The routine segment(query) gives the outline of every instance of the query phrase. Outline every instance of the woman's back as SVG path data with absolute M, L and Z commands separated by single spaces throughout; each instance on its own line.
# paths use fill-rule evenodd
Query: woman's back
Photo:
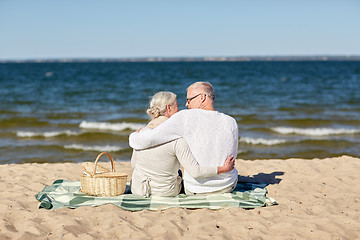
M 178 176 L 179 162 L 176 156 L 176 151 L 175 149 L 178 144 L 179 139 L 145 150 L 135 151 L 134 150 L 131 161 L 134 169 L 132 176 L 132 183 L 131 189 L 134 194 L 145 196 L 148 195 L 171 196 L 178 195 L 181 189 L 181 177 Z M 180 141 L 184 141 L 182 138 Z

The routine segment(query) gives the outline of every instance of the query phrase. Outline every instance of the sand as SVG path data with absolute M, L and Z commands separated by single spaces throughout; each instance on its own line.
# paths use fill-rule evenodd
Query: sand
M 280 205 L 247 210 L 235 208 L 217 210 L 199 209 L 194 210 L 175 208 L 155 212 L 149 211 L 129 212 L 112 205 L 107 205 L 96 207 L 82 207 L 75 209 L 63 208 L 51 211 L 38 208 L 39 203 L 33 196 L 46 185 L 50 185 L 55 179 L 79 180 L 81 169 L 80 164 L 69 163 L 59 164 L 20 164 L 0 165 L 0 186 L 2 193 L 0 197 L 0 211 L 1 215 L 0 232 L 0 239 L 161 239 L 360 239 L 360 159 L 346 156 L 336 158 L 320 159 L 257 160 L 253 161 L 237 160 L 235 165 L 243 179 L 269 182 L 268 195 L 276 199 Z M 117 168 L 131 175 L 130 163 L 116 163 Z

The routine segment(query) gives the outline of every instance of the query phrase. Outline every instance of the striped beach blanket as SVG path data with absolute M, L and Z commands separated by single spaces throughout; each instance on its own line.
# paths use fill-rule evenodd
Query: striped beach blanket
M 44 189 L 35 196 L 40 203 L 39 208 L 51 209 L 55 209 L 63 207 L 75 208 L 83 206 L 97 206 L 107 204 L 113 204 L 123 209 L 131 211 L 148 210 L 162 210 L 174 207 L 187 208 L 195 209 L 200 208 L 217 209 L 224 208 L 239 207 L 249 209 L 273 205 L 278 204 L 275 200 L 267 196 L 266 184 L 238 182 L 236 189 L 231 193 L 214 194 L 204 195 L 196 195 L 192 196 L 181 194 L 175 197 L 167 197 L 151 196 L 148 198 L 133 194 L 128 194 L 129 190 L 128 184 L 125 194 L 113 197 L 101 197 L 91 196 L 84 194 L 80 191 L 80 181 L 57 180 L 50 186 L 45 186 Z

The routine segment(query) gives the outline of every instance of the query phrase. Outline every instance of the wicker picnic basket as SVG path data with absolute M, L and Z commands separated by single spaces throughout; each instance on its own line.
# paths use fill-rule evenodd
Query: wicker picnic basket
M 115 171 L 115 165 L 113 159 L 109 153 L 105 152 L 101 152 L 97 157 L 94 163 L 86 162 L 82 164 L 83 172 L 80 179 L 81 185 L 81 192 L 89 195 L 102 196 L 115 196 L 123 194 L 125 191 L 127 179 L 127 174 L 123 173 L 119 173 Z M 108 169 L 97 165 L 99 159 L 104 154 L 108 155 L 111 161 L 112 170 L 111 171 Z

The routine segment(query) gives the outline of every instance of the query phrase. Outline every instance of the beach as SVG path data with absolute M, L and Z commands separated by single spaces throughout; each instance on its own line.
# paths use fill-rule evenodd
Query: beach
M 0 239 L 162 239 L 360 239 L 360 174 L 360 159 L 348 156 L 321 159 L 251 160 L 237 159 L 236 164 L 241 180 L 248 181 L 265 182 L 269 184 L 267 188 L 269 196 L 277 200 L 278 205 L 247 210 L 241 208 L 219 209 L 221 210 L 172 208 L 161 211 L 144 211 L 132 212 L 123 210 L 111 204 L 97 207 L 81 207 L 76 209 L 62 208 L 54 210 L 38 209 L 39 203 L 34 196 L 46 186 L 59 178 L 78 182 L 81 171 L 81 163 L 46 163 L 8 164 L 0 165 L 0 186 L 2 190 L 0 205 L 1 218 L 0 229 Z M 131 176 L 130 162 L 116 162 L 116 169 Z

